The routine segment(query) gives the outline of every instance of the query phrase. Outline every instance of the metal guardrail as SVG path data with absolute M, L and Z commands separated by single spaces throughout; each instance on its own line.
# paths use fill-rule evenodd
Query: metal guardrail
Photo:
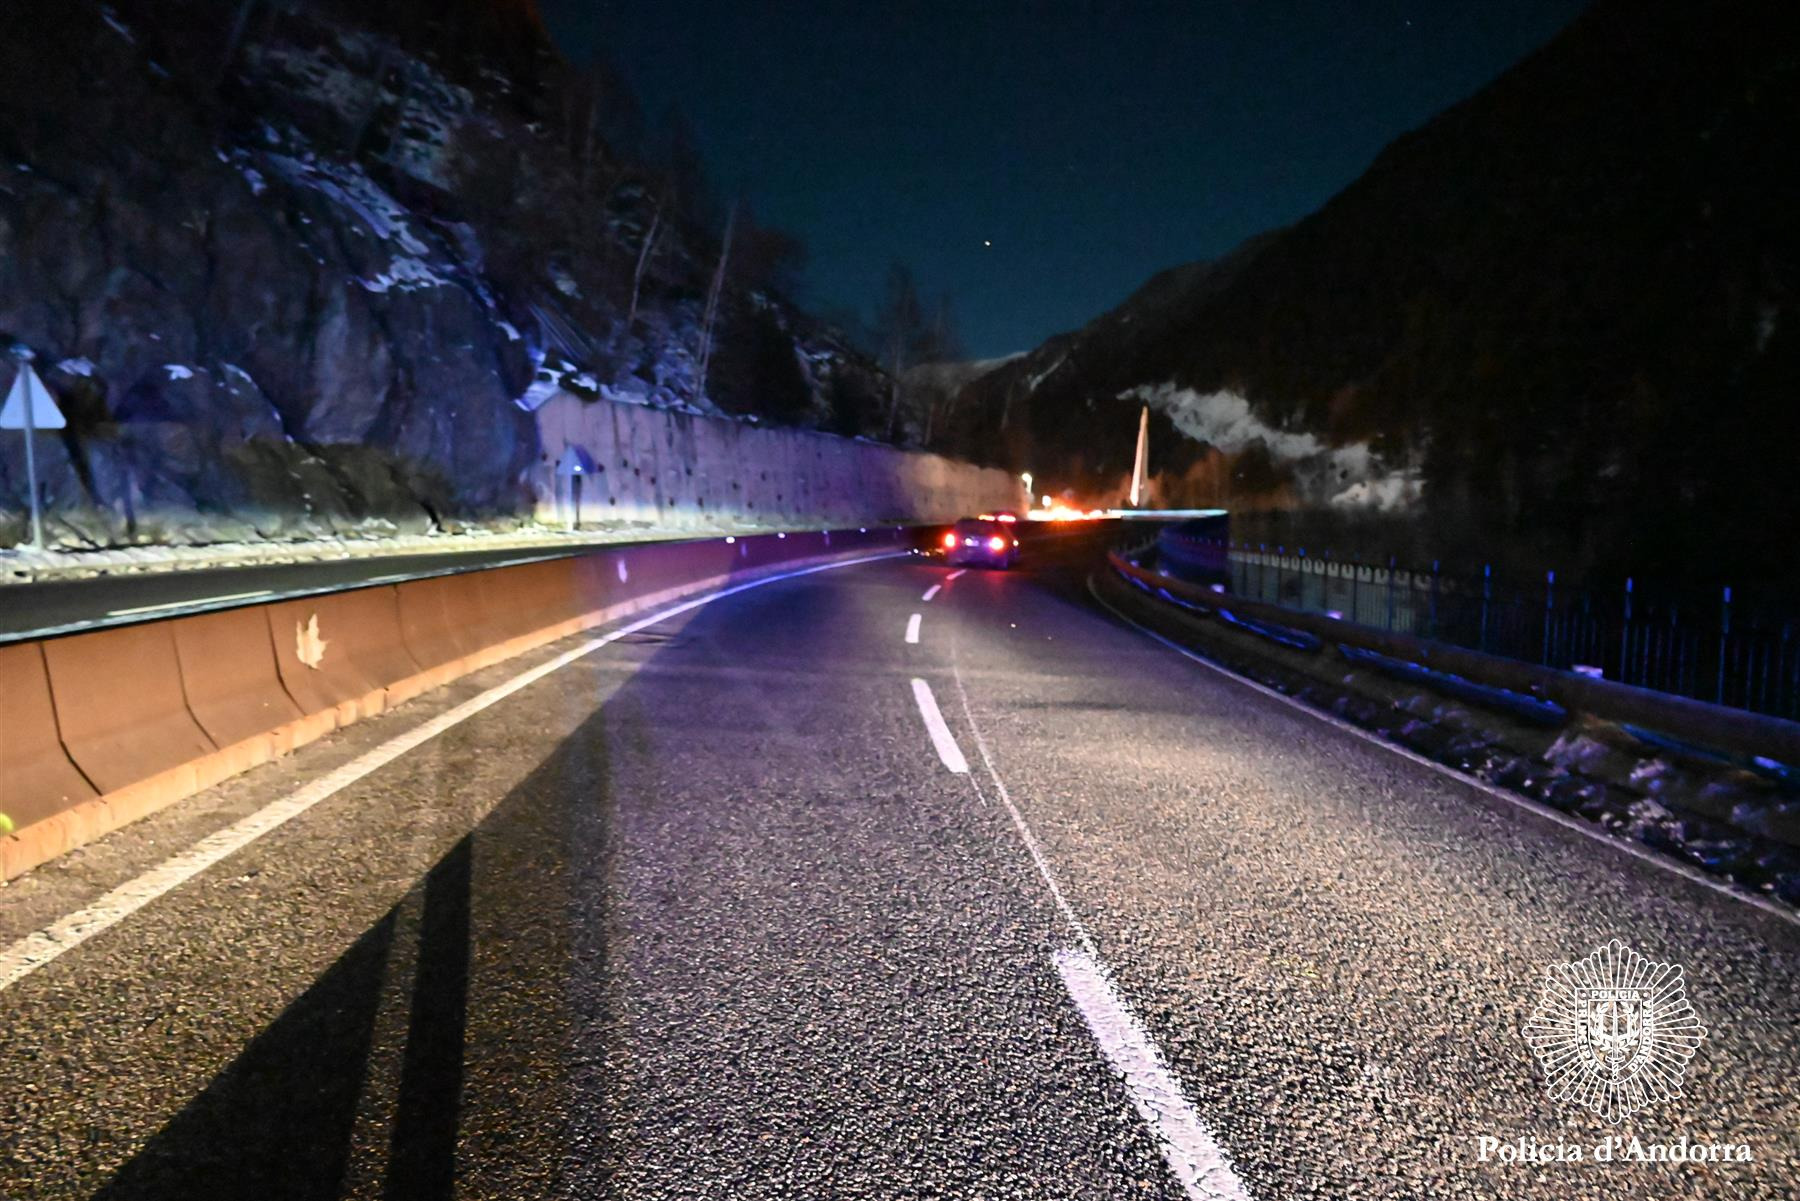
M 1229 591 L 1237 596 L 1508 658 L 1772 716 L 1800 719 L 1800 634 L 1795 621 L 1747 611 L 1725 587 L 1714 605 L 1698 606 L 1645 595 L 1629 580 L 1613 596 L 1565 584 L 1552 572 L 1533 586 L 1523 587 L 1485 575 L 1470 578 L 1401 566 L 1344 561 L 1283 547 L 1227 541 L 1216 544 L 1228 559 Z
M 1154 591 L 1161 591 L 1187 608 L 1227 609 L 1235 615 L 1314 635 L 1326 646 L 1352 646 L 1448 672 L 1477 683 L 1555 702 L 1569 711 L 1664 732 L 1678 732 L 1691 742 L 1751 761 L 1763 757 L 1785 764 L 1800 764 L 1800 722 L 1611 680 L 1422 636 L 1397 627 L 1390 631 L 1383 620 L 1351 622 L 1347 611 L 1341 617 L 1237 594 L 1223 593 L 1139 566 L 1130 554 L 1114 551 L 1109 558 L 1115 573 Z M 1358 593 L 1372 582 L 1366 576 L 1356 581 Z M 1386 618 L 1386 590 L 1377 592 Z M 1325 577 L 1347 585 L 1342 576 Z

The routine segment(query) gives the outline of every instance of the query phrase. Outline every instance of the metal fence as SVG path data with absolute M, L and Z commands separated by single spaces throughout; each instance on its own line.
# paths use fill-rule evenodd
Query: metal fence
M 1792 617 L 1752 612 L 1735 603 L 1727 586 L 1711 604 L 1686 604 L 1646 595 L 1631 581 L 1606 592 L 1559 583 L 1553 571 L 1531 586 L 1497 580 L 1489 569 L 1476 578 L 1386 564 L 1348 562 L 1284 547 L 1225 541 L 1232 593 L 1522 660 L 1776 716 L 1800 718 L 1800 653 Z

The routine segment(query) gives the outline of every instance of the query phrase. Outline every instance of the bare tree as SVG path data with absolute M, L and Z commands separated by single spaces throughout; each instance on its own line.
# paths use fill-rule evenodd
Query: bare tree
M 962 359 L 966 353 L 956 329 L 949 294 L 940 295 L 926 338 L 925 351 L 921 361 L 944 363 L 956 362 Z M 926 446 L 931 444 L 934 426 L 940 411 L 947 422 L 958 396 L 958 390 L 953 386 L 944 387 L 932 386 L 927 394 L 923 441 Z
M 626 329 L 630 329 L 634 323 L 641 292 L 642 281 L 654 250 L 660 232 L 663 207 L 662 194 L 658 191 L 650 223 L 644 235 L 634 270 L 627 316 Z
M 709 288 L 700 337 L 698 375 L 695 396 L 696 404 L 704 400 L 706 381 L 713 341 L 713 334 L 729 258 L 736 217 L 735 203 L 728 214 L 721 245 L 719 260 Z
M 916 359 L 916 352 L 922 345 L 925 325 L 915 281 L 910 269 L 898 262 L 890 266 L 883 303 L 877 311 L 874 324 L 879 340 L 880 357 L 889 375 L 889 404 L 887 435 L 892 440 L 897 431 L 901 393 L 901 375 Z

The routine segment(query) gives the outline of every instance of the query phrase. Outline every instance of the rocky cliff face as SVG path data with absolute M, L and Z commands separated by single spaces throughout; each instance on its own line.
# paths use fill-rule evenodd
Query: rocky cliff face
M 233 0 L 32 0 L 12 7 L 0 49 L 0 348 L 34 364 L 70 420 L 65 434 L 38 439 L 51 538 L 64 546 L 381 532 L 518 522 L 531 512 L 524 476 L 541 455 L 531 409 L 559 388 L 586 396 L 860 431 L 882 393 L 873 368 L 775 294 L 729 276 L 706 395 L 695 380 L 699 317 L 718 246 L 707 230 L 653 205 L 641 171 L 571 119 L 573 76 L 552 54 L 528 3 L 289 4 Z M 0 434 L 0 546 L 20 537 L 24 492 L 20 435 Z M 625 321 L 638 254 L 653 219 L 660 227 L 634 322 Z
M 1800 194 L 1786 160 L 1800 126 L 1800 28 L 1749 0 L 1602 0 L 1567 30 L 1483 91 L 1391 145 L 1361 178 L 1308 219 L 1245 247 L 1225 262 L 1165 272 L 1118 310 L 976 381 L 959 404 L 1022 455 L 1098 482 L 1117 480 L 1128 466 L 1136 405 L 1149 402 L 1162 425 L 1156 467 L 1176 498 L 1241 504 L 1274 498 L 1347 510 L 1389 507 L 1435 524 L 1441 544 L 1533 543 L 1560 563 L 1741 581 L 1770 574 L 1771 548 L 1800 536 L 1786 413 L 1800 385 L 1800 342 L 1792 312 L 1800 279 Z

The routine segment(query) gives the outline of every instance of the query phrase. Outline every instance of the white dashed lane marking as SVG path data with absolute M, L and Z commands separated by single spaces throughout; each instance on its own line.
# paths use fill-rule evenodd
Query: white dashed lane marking
M 912 678 L 911 683 L 912 691 L 931 740 L 941 761 L 952 773 L 967 774 L 969 770 L 968 763 L 946 724 L 930 687 L 924 679 Z

